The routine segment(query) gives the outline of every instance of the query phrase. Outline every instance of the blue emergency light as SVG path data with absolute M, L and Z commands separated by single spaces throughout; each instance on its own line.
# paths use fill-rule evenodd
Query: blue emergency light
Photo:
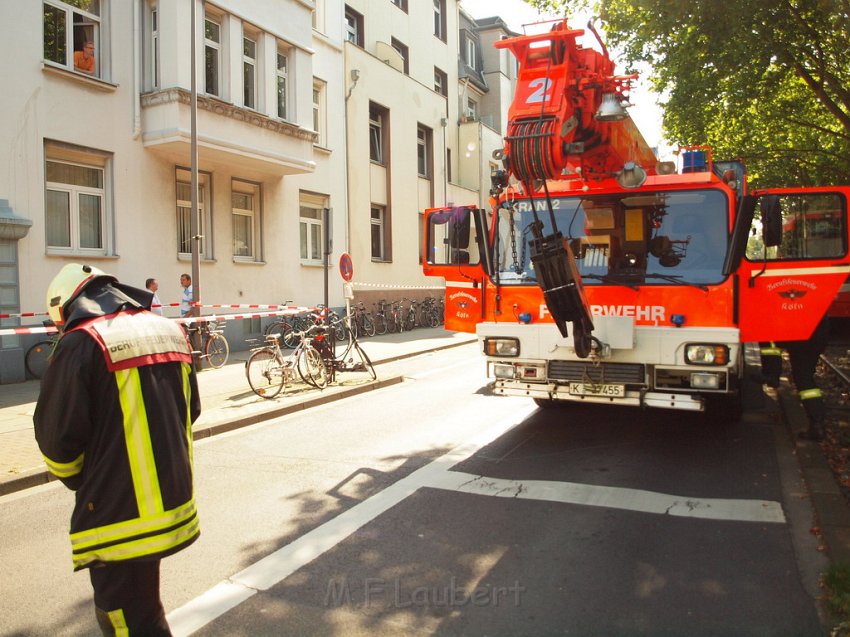
M 707 160 L 706 152 L 703 150 L 689 150 L 682 153 L 683 162 L 682 173 L 706 172 Z

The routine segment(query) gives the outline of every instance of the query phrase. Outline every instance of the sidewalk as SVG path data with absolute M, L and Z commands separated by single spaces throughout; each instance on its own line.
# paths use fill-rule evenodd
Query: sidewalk
M 202 414 L 192 428 L 196 440 L 356 394 L 401 382 L 401 376 L 389 376 L 377 366 L 377 380 L 373 381 L 360 373 L 339 375 L 334 383 L 323 390 L 304 388 L 300 385 L 271 400 L 260 398 L 251 391 L 245 376 L 244 364 L 250 352 L 231 352 L 228 364 L 220 369 L 206 369 L 197 375 L 202 402 Z M 0 496 L 48 482 L 49 477 L 34 438 L 32 418 L 40 388 L 40 381 L 27 381 L 23 383 L 0 386 Z M 476 335 L 446 331 L 442 328 L 431 328 L 361 339 L 361 346 L 376 366 L 396 360 L 476 341 Z

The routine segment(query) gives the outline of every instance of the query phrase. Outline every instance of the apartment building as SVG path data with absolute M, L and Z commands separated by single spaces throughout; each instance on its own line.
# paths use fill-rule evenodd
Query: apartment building
M 197 286 L 204 304 L 320 303 L 324 298 L 326 237 L 332 242 L 328 293 L 331 307 L 345 304 L 336 261 L 344 250 L 353 256 L 357 297 L 370 301 L 379 296 L 410 296 L 435 283 L 420 273 L 421 213 L 425 207 L 450 203 L 486 203 L 492 150 L 500 146 L 504 107 L 491 104 L 510 97 L 511 65 L 492 73 L 481 46 L 507 29 L 499 20 L 480 28 L 451 0 L 45 0 L 1 5 L 0 48 L 8 90 L 0 104 L 0 139 L 6 152 L 0 155 L 0 315 L 43 311 L 45 288 L 55 273 L 67 262 L 88 262 L 138 287 L 149 277 L 158 278 L 163 304 L 180 300 L 179 274 L 191 271 L 194 242 L 201 258 Z M 23 352 L 35 336 L 0 336 L 0 383 L 23 380 Z M 199 238 L 191 233 L 192 41 L 195 45 L 195 73 Z M 260 319 L 227 322 L 227 334 L 235 348 L 261 330 Z M 0 327 L 36 324 L 40 318 L 13 318 L 0 319 Z

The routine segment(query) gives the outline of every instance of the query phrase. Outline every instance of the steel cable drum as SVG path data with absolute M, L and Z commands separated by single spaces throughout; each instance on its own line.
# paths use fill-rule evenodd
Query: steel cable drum
M 557 120 L 551 117 L 531 120 L 518 120 L 511 123 L 507 137 L 509 170 L 521 181 L 526 181 L 557 178 L 560 174 L 561 144 L 555 132 Z

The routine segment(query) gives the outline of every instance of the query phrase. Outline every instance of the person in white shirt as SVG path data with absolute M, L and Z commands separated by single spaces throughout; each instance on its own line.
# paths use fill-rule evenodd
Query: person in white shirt
M 158 281 L 154 278 L 148 278 L 146 281 L 145 286 L 149 291 L 153 293 L 153 297 L 151 307 L 151 312 L 159 315 L 163 315 L 162 305 L 157 293 L 158 289 Z
M 180 305 L 180 314 L 182 318 L 190 314 L 192 307 L 193 295 L 192 280 L 190 274 L 185 273 L 180 276 L 180 282 L 184 289 Z

